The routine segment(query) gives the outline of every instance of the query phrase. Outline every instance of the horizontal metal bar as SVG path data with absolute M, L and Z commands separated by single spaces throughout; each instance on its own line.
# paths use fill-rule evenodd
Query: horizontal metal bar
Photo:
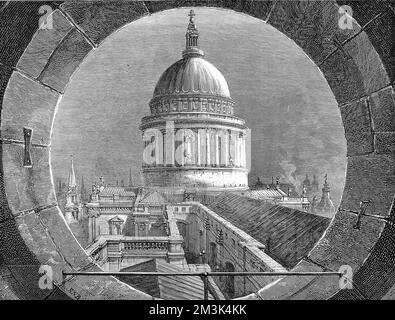
M 255 276 L 337 276 L 342 277 L 344 273 L 336 272 L 180 272 L 176 273 L 156 272 L 62 272 L 64 276 L 72 275 L 93 276 L 153 276 L 250 276 L 248 275 Z

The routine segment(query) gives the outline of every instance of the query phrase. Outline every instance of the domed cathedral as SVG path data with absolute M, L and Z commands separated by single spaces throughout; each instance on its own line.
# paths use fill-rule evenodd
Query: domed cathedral
M 143 117 L 140 128 L 142 130 L 144 143 L 143 166 L 142 170 L 145 186 L 150 187 L 170 189 L 174 192 L 193 191 L 239 191 L 248 189 L 248 175 L 246 149 L 249 139 L 249 130 L 246 126 L 244 120 L 234 116 L 235 101 L 231 98 L 228 84 L 221 72 L 204 58 L 204 53 L 198 46 L 199 34 L 194 22 L 194 13 L 192 9 L 189 14 L 189 22 L 186 34 L 186 47 L 182 54 L 182 58 L 165 70 L 156 85 L 152 98 L 149 103 L 151 115 Z

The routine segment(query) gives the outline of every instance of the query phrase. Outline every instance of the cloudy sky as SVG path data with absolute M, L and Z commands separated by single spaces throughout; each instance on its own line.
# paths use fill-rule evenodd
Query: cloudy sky
M 227 79 L 232 97 L 237 103 L 235 113 L 246 120 L 252 136 L 252 166 L 249 179 L 254 182 L 259 175 L 263 181 L 270 181 L 272 176 L 278 176 L 299 186 L 306 174 L 319 176 L 320 186 L 326 172 L 332 189 L 332 197 L 337 204 L 343 191 L 346 164 L 346 146 L 340 114 L 332 93 L 320 71 L 295 43 L 272 27 L 259 20 L 246 15 L 220 9 L 197 8 L 195 20 L 200 34 L 199 43 L 205 54 L 205 58 L 217 67 Z M 173 9 L 142 18 L 122 28 L 108 37 L 99 47 L 88 55 L 73 76 L 59 105 L 54 125 L 51 150 L 52 167 L 55 178 L 67 179 L 71 153 L 74 157 L 76 173 L 80 182 L 82 174 L 88 186 L 102 174 L 109 183 L 128 179 L 128 172 L 131 167 L 135 184 L 140 183 L 141 155 L 142 151 L 141 134 L 138 128 L 141 118 L 149 113 L 148 103 L 156 83 L 163 71 L 180 58 L 184 45 L 189 9 Z

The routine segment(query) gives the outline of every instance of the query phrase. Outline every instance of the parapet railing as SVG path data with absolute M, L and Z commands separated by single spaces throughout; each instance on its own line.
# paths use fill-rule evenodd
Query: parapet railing
M 162 276 L 166 277 L 173 276 L 198 276 L 203 278 L 203 294 L 204 300 L 208 300 L 209 286 L 208 277 L 211 276 L 277 276 L 335 276 L 339 277 L 339 281 L 343 279 L 343 285 L 347 286 L 347 282 L 352 283 L 352 279 L 348 275 L 347 269 L 341 272 L 342 268 L 338 272 L 334 271 L 322 272 L 178 272 L 174 273 L 158 272 L 105 272 L 107 271 L 99 272 L 68 272 L 62 271 L 62 282 L 64 282 L 66 276 Z
M 97 242 L 93 243 L 86 249 L 89 256 L 94 255 L 98 253 L 98 251 L 106 249 L 109 254 L 120 251 L 125 252 L 130 252 L 137 251 L 135 252 L 146 251 L 165 251 L 169 250 L 171 241 L 168 237 L 132 237 L 124 236 L 121 238 L 116 238 L 117 236 L 106 235 L 108 236 L 101 236 Z

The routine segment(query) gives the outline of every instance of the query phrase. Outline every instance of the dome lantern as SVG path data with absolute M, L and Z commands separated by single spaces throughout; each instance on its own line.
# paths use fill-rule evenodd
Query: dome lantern
M 180 112 L 193 112 L 218 113 L 228 115 L 233 115 L 233 110 L 235 103 L 231 97 L 228 85 L 226 80 L 220 71 L 213 65 L 205 59 L 203 51 L 198 48 L 198 38 L 199 34 L 193 19 L 195 14 L 192 9 L 189 13 L 190 19 L 186 34 L 186 47 L 183 53 L 183 57 L 169 67 L 163 72 L 156 85 L 154 91 L 153 96 L 149 103 L 152 115 Z
M 198 48 L 198 41 L 199 33 L 196 27 L 193 19 L 195 15 L 194 10 L 190 10 L 189 14 L 187 15 L 190 17 L 188 26 L 187 31 L 185 36 L 186 38 L 186 48 L 183 52 L 183 58 L 192 57 L 202 57 L 204 56 L 204 52 Z

